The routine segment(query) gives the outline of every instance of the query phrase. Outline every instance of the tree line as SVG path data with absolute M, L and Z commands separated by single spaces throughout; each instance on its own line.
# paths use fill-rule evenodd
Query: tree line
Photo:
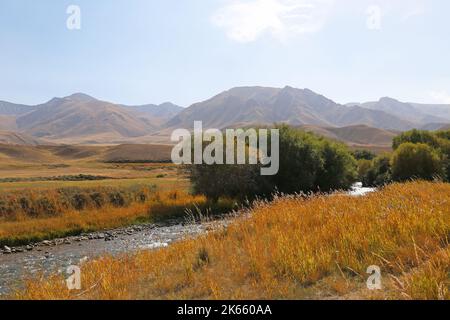
M 403 133 L 394 138 L 393 143 L 393 152 L 379 155 L 365 156 L 358 157 L 358 172 L 359 178 L 365 185 L 372 186 L 380 186 L 395 181 L 402 182 L 414 179 L 425 180 L 438 180 L 450 182 L 450 130 L 433 132 L 422 130 L 412 130 Z
M 414 130 L 403 133 L 396 137 L 393 142 L 393 152 L 377 155 L 367 150 L 361 150 L 351 151 L 345 144 L 285 125 L 276 126 L 279 131 L 280 139 L 279 144 L 280 160 L 279 173 L 273 176 L 261 176 L 260 171 L 260 165 L 189 165 L 187 169 L 194 193 L 206 195 L 210 199 L 216 201 L 221 197 L 227 197 L 239 200 L 252 199 L 259 197 L 269 198 L 276 192 L 286 194 L 320 192 L 327 192 L 349 189 L 354 182 L 361 181 L 366 186 L 374 186 L 378 187 L 396 181 L 404 182 L 413 179 L 431 180 L 436 179 L 450 181 L 450 131 L 433 132 Z

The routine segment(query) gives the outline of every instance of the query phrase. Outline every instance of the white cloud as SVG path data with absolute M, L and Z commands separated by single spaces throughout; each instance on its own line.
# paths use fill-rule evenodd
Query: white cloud
M 221 8 L 213 15 L 212 20 L 213 24 L 224 29 L 226 34 L 231 39 L 243 43 L 255 41 L 265 35 L 270 35 L 279 40 L 283 41 L 294 35 L 304 34 L 317 32 L 322 28 L 331 9 L 335 0 L 237 0 Z
M 435 101 L 435 102 L 443 104 L 450 104 L 450 96 L 447 92 L 443 91 L 434 91 L 430 93 L 430 95 Z

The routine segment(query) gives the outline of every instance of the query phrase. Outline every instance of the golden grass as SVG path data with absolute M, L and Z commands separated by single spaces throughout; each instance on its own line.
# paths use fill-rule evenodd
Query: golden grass
M 71 235 L 79 234 L 85 232 L 115 228 L 139 222 L 150 221 L 166 217 L 183 215 L 186 208 L 191 208 L 195 205 L 202 207 L 206 205 L 206 199 L 201 196 L 193 196 L 181 191 L 162 191 L 152 193 L 149 198 L 143 203 L 136 202 L 126 207 L 117 208 L 111 205 L 96 209 L 91 208 L 81 211 L 72 210 L 64 212 L 56 216 L 48 217 L 31 218 L 24 215 L 19 216 L 10 221 L 0 220 L 0 243 L 14 244 L 18 244 Z
M 343 195 L 313 197 L 309 199 L 292 198 L 280 198 L 269 204 L 258 204 L 249 217 L 240 218 L 226 229 L 216 231 L 197 239 L 179 242 L 170 247 L 156 251 L 147 251 L 119 258 L 105 257 L 82 266 L 83 292 L 68 291 L 60 275 L 27 282 L 25 289 L 16 293 L 12 298 L 23 299 L 175 299 L 285 299 L 326 298 L 385 299 L 450 299 L 449 278 L 450 184 L 417 182 L 389 186 L 381 191 L 359 199 Z M 383 278 L 383 291 L 370 291 L 365 288 L 366 270 L 369 265 L 380 265 Z

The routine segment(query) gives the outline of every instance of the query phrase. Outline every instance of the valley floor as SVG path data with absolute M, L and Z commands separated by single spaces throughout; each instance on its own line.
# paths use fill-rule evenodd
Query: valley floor
M 227 227 L 222 227 L 199 238 L 178 242 L 167 248 L 140 252 L 120 257 L 107 256 L 82 265 L 82 291 L 68 291 L 61 274 L 27 281 L 26 286 L 11 297 L 18 299 L 450 299 L 450 249 L 449 245 L 450 219 L 450 184 L 416 182 L 404 184 L 395 184 L 363 197 L 351 197 L 346 195 L 316 196 L 307 199 L 294 197 L 279 198 L 271 203 L 260 203 Z M 366 273 L 370 266 L 380 267 L 382 290 L 367 290 L 366 281 L 370 275 Z

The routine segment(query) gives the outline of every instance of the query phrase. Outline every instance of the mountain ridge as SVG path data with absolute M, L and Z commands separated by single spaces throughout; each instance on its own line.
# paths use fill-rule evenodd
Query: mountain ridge
M 179 128 L 192 129 L 194 121 L 203 121 L 204 128 L 216 128 L 221 129 L 238 126 L 247 127 L 253 125 L 272 125 L 276 123 L 284 123 L 298 127 L 315 127 L 319 131 L 331 136 L 336 135 L 336 129 L 349 143 L 358 144 L 357 133 L 364 137 L 361 142 L 368 143 L 370 133 L 375 136 L 374 142 L 386 144 L 386 140 L 392 133 L 416 128 L 437 130 L 441 128 L 447 128 L 450 121 L 450 106 L 404 102 L 388 97 L 384 97 L 372 102 L 340 104 L 307 88 L 299 89 L 289 86 L 281 88 L 258 86 L 233 87 L 208 99 L 193 104 L 186 109 L 169 102 L 158 104 L 149 104 L 133 106 L 102 101 L 91 96 L 80 92 L 61 98 L 55 97 L 42 104 L 30 106 L 0 101 L 0 131 L 14 132 L 53 143 L 100 144 L 140 143 L 147 142 L 168 143 L 171 130 Z
M 194 104 L 181 112 L 168 122 L 165 126 L 169 128 L 192 126 L 194 120 L 202 120 L 205 127 L 218 128 L 223 128 L 237 122 L 244 123 L 263 123 L 270 124 L 277 122 L 286 123 L 292 125 L 344 126 L 359 124 L 373 126 L 384 129 L 406 130 L 412 128 L 413 124 L 379 110 L 371 110 L 356 106 L 350 107 L 338 104 L 322 95 L 316 93 L 309 89 L 296 89 L 288 86 L 283 88 L 259 87 L 239 87 L 230 89 L 202 102 Z

